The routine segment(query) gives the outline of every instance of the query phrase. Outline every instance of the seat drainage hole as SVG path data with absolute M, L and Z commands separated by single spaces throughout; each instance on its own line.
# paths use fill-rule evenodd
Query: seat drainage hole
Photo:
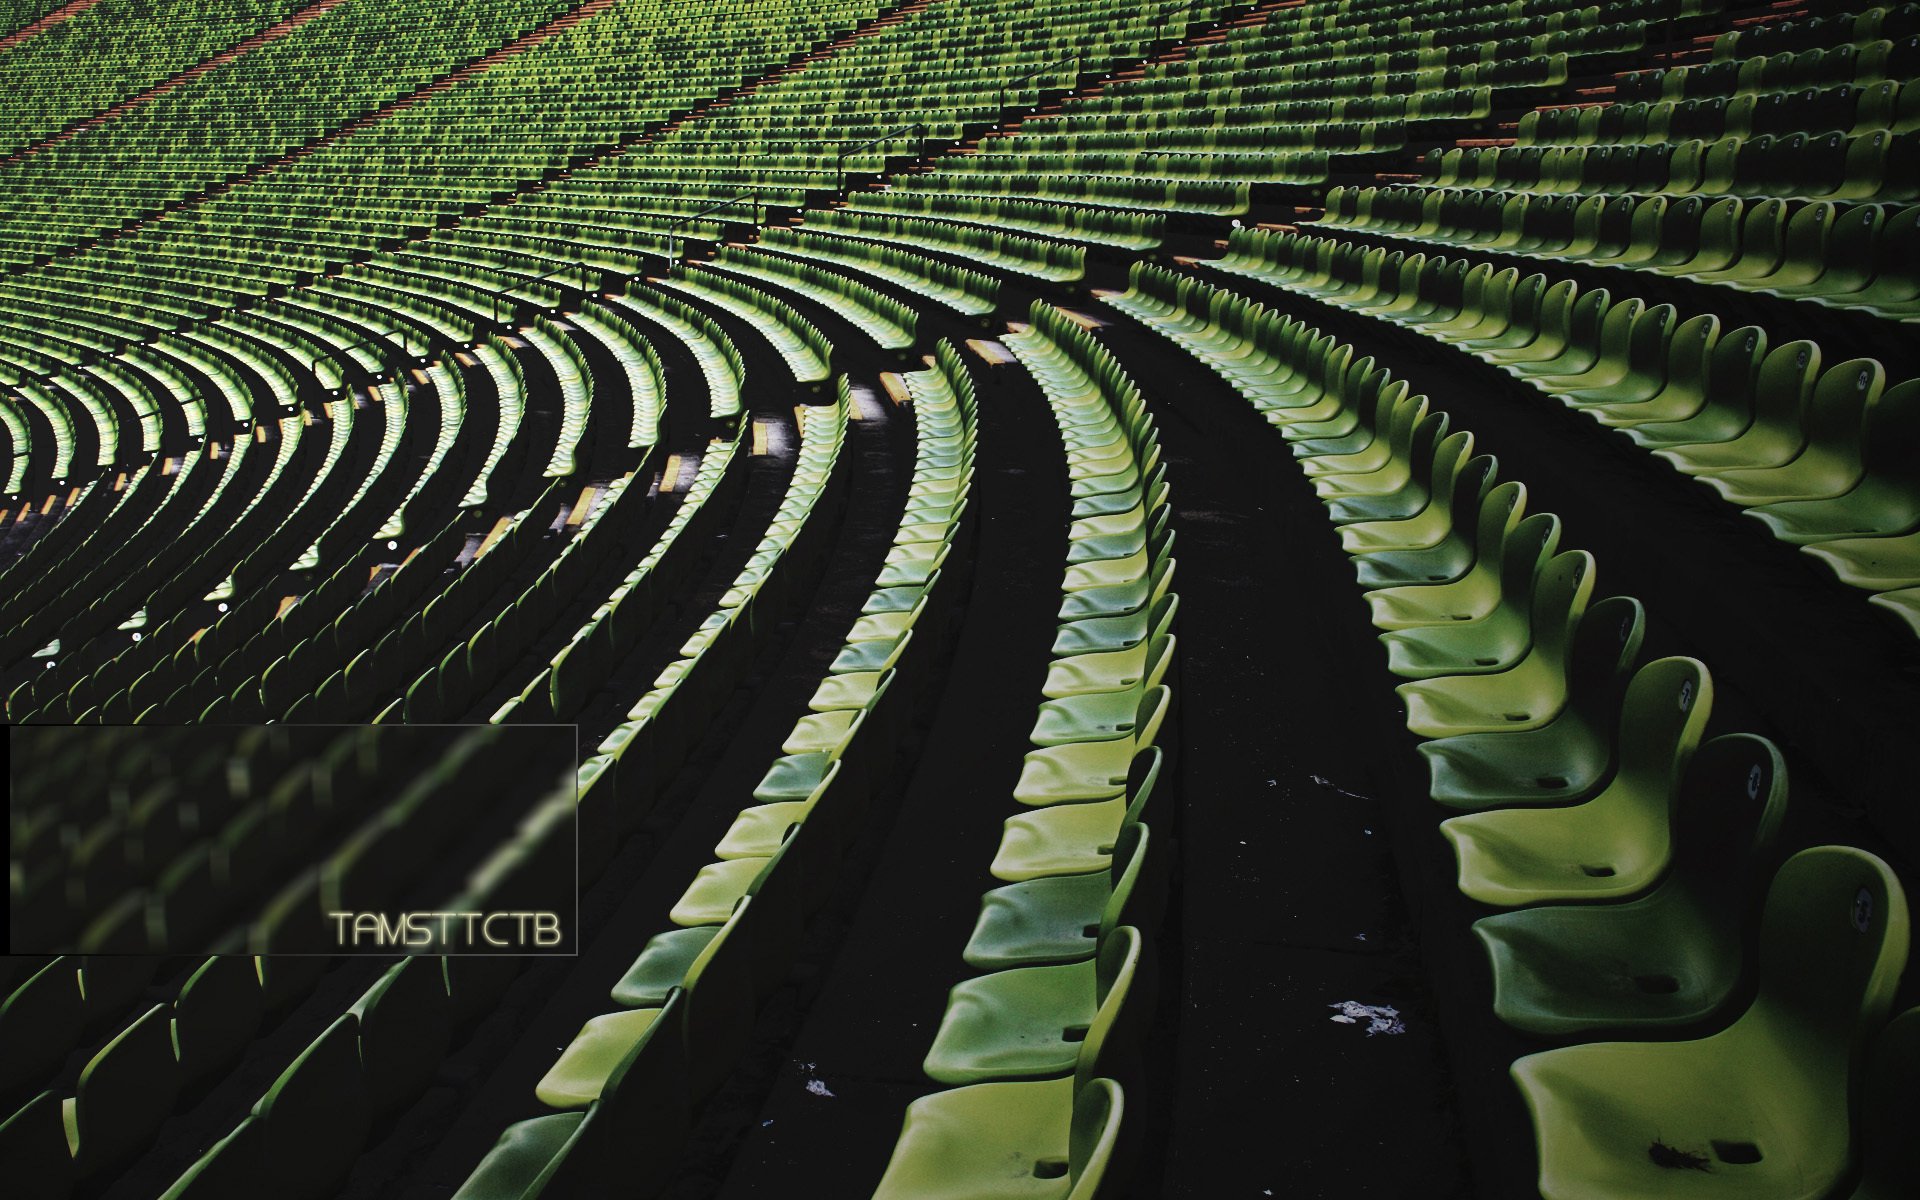
M 1499 660 L 1492 657 L 1478 657 L 1474 659 L 1475 665 L 1484 666 L 1494 666 L 1498 665 Z
M 1706 1172 L 1711 1170 L 1710 1159 L 1705 1155 L 1675 1148 L 1657 1140 L 1649 1145 L 1648 1152 L 1649 1159 L 1656 1165 L 1663 1168 L 1693 1170 Z
M 1675 994 L 1678 990 L 1678 981 L 1673 976 L 1661 974 L 1635 976 L 1632 980 L 1641 991 L 1651 994 Z
M 1750 1142 L 1729 1142 L 1715 1139 L 1711 1143 L 1714 1153 L 1722 1162 L 1734 1165 L 1749 1165 L 1762 1161 L 1761 1149 L 1755 1144 Z
M 1519 711 L 1512 711 L 1503 714 L 1504 718 L 1510 722 L 1522 722 L 1530 719 L 1530 713 Z
M 1081 928 L 1081 933 L 1083 937 L 1090 938 L 1098 938 L 1100 931 L 1100 927 L 1097 923 L 1085 925 Z
M 1606 878 L 1613 877 L 1616 873 L 1614 868 L 1604 865 L 1584 865 L 1580 868 L 1585 875 L 1595 878 Z
M 1539 787 L 1547 789 L 1557 789 L 1566 787 L 1568 782 L 1565 777 L 1555 776 L 1542 776 L 1537 778 L 1535 782 Z
M 1070 1043 L 1084 1042 L 1090 1027 L 1082 1026 L 1067 1027 L 1063 1032 L 1063 1041 Z
M 1042 1179 L 1057 1179 L 1065 1176 L 1068 1171 L 1068 1163 L 1064 1160 L 1042 1160 L 1035 1163 L 1032 1173 L 1034 1177 Z

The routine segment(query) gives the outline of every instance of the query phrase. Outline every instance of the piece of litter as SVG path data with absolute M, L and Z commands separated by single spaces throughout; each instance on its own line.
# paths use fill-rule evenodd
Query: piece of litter
M 1366 942 L 1367 936 L 1363 933 L 1355 934 L 1355 940 Z
M 834 1094 L 823 1081 L 816 1079 L 807 1080 L 805 1090 L 810 1094 L 825 1098 L 834 1098 Z
M 773 1123 L 773 1119 L 769 1118 L 762 1121 L 760 1125 L 761 1128 L 770 1127 Z
M 1368 796 L 1339 787 L 1330 780 L 1314 773 L 1310 778 L 1313 783 L 1317 785 L 1347 797 L 1364 800 L 1371 800 Z
M 1335 1023 L 1348 1024 L 1358 1024 L 1362 1019 L 1368 1022 L 1366 1031 L 1369 1036 L 1380 1034 L 1397 1035 L 1407 1031 L 1396 1009 L 1390 1006 L 1373 1006 L 1350 1000 L 1329 1005 L 1338 1011 L 1329 1019 Z

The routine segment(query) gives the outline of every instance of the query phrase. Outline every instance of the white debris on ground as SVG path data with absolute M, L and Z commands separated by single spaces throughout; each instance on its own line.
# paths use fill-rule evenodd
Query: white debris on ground
M 812 1095 L 825 1098 L 834 1098 L 834 1094 L 822 1080 L 816 1079 L 809 1079 L 805 1085 L 805 1090 Z
M 1353 1025 L 1365 1021 L 1367 1025 L 1366 1032 L 1369 1037 L 1378 1034 L 1397 1035 L 1407 1031 L 1396 1009 L 1390 1006 L 1373 1006 L 1350 1000 L 1328 1005 L 1338 1011 L 1329 1019 L 1336 1023 Z

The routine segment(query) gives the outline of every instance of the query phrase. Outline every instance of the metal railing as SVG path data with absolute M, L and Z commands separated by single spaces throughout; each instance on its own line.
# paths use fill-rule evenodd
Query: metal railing
M 583 259 L 566 263 L 559 267 L 535 277 L 528 286 L 536 286 L 556 277 L 578 270 L 580 280 L 579 291 L 591 293 L 593 289 L 593 267 Z M 502 289 L 496 296 L 506 296 L 506 290 Z
M 749 204 L 752 222 L 759 223 L 762 218 L 762 207 L 757 193 L 744 193 L 709 206 L 694 213 L 677 218 L 667 225 L 668 259 L 670 263 L 679 259 L 684 236 L 676 231 L 694 221 L 743 203 Z
M 837 190 L 844 191 L 847 185 L 846 159 L 862 151 L 894 140 L 903 134 L 917 134 L 916 152 L 918 157 L 924 158 L 926 154 L 926 144 L 929 139 L 930 129 L 924 122 L 914 122 L 896 127 L 880 135 L 860 143 L 843 146 L 836 155 L 836 172 Z

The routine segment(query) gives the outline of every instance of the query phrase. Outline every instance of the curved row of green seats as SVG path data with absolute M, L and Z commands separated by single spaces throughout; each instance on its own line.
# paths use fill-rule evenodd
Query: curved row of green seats
M 1690 1023 L 1729 1002 L 1742 972 L 1734 947 L 1773 859 L 1766 850 L 1785 803 L 1783 764 L 1766 739 L 1737 734 L 1698 746 L 1712 692 L 1704 666 L 1683 658 L 1645 665 L 1608 706 L 1619 711 L 1618 769 L 1571 796 L 1574 806 L 1541 808 L 1539 798 L 1470 793 L 1453 804 L 1482 810 L 1441 824 L 1460 855 L 1462 888 L 1497 905 L 1642 894 L 1622 905 L 1536 908 L 1484 919 L 1475 926 L 1496 964 L 1496 1012 L 1523 1027 L 1564 1036 L 1602 1026 L 1645 1030 Z M 1246 299 L 1187 280 L 1170 292 L 1137 274 L 1135 289 L 1110 301 L 1177 342 L 1254 398 L 1289 441 L 1327 503 L 1367 587 L 1386 582 L 1368 560 L 1384 555 L 1423 561 L 1425 581 L 1371 592 L 1376 618 L 1428 604 L 1427 613 L 1387 621 L 1386 639 L 1412 634 L 1473 645 L 1515 595 L 1505 584 L 1493 610 L 1461 627 L 1452 614 L 1481 560 L 1505 545 L 1525 543 L 1518 574 L 1534 578 L 1530 636 L 1537 651 L 1508 664 L 1478 645 L 1464 675 L 1423 669 L 1402 689 L 1415 731 L 1442 738 L 1424 747 L 1440 785 L 1451 743 L 1494 762 L 1510 747 L 1525 774 L 1554 769 L 1552 729 L 1566 719 L 1527 703 L 1528 724 L 1510 729 L 1506 710 L 1539 687 L 1528 671 L 1542 643 L 1561 656 L 1560 703 L 1570 715 L 1588 627 L 1596 628 L 1602 681 L 1628 669 L 1637 654 L 1638 605 L 1605 600 L 1588 608 L 1590 555 L 1552 555 L 1552 517 L 1529 542 L 1518 516 L 1523 487 L 1498 503 L 1491 458 L 1463 473 L 1471 436 L 1445 433 L 1445 420 L 1374 366 L 1297 323 L 1266 316 Z M 1527 1056 L 1512 1068 L 1535 1119 L 1543 1195 L 1677 1195 L 1663 1163 L 1626 1152 L 1655 1142 L 1710 1164 L 1743 1194 L 1824 1195 L 1846 1177 L 1860 1140 L 1843 1096 L 1864 1068 L 1863 1041 L 1882 1025 L 1906 953 L 1907 917 L 1898 880 L 1880 859 L 1849 847 L 1821 847 L 1800 853 L 1776 875 L 1760 932 L 1760 994 L 1747 1014 L 1719 1035 L 1684 1043 L 1617 1042 Z M 1744 1096 L 1761 1086 L 1754 1055 L 1803 1081 L 1793 1097 L 1794 1132 L 1753 1122 Z M 1818 988 L 1781 987 L 1775 964 L 1811 956 L 1829 964 Z M 1476 497 L 1486 508 L 1465 563 L 1447 553 Z M 1817 916 L 1846 907 L 1840 896 L 1869 897 L 1847 922 Z M 1777 1021 L 1798 1032 L 1756 1044 L 1753 1031 Z M 1880 1158 L 1888 1147 L 1871 1137 L 1866 1152 Z M 1426 484 L 1404 504 L 1408 479 Z M 1647 892 L 1671 858 L 1673 871 Z M 1623 993 L 1615 979 L 1642 981 Z
M 717 420 L 730 420 L 740 415 L 746 379 L 746 364 L 724 328 L 714 318 L 673 295 L 635 282 L 624 294 L 608 297 L 610 302 L 661 328 L 684 345 L 694 357 L 705 379 L 710 417 Z
M 78 1094 L 65 1100 L 52 1090 L 39 1093 L 0 1125 L 0 1144 L 14 1173 L 14 1182 L 32 1196 L 65 1196 L 80 1179 L 102 1177 L 119 1161 L 138 1152 L 168 1114 L 174 1095 L 229 1067 L 257 1037 L 278 1025 L 307 987 L 258 957 L 218 956 L 200 961 L 177 986 L 163 976 L 171 1000 L 141 1013 L 99 1048 L 84 1067 Z M 4 1034 L 9 1045 L 31 1039 L 37 1054 L 47 1046 L 64 1046 L 99 1013 L 122 1014 L 148 984 L 162 960 L 151 956 L 56 958 L 11 993 L 8 1006 L 20 1022 L 23 1034 Z M 27 1062 L 26 1057 L 9 1054 L 8 1062 Z
M 538 1101 L 558 1111 L 510 1125 L 456 1194 L 466 1200 L 550 1188 L 620 1185 L 644 1191 L 655 1185 L 690 1128 L 691 1110 L 724 1078 L 743 1047 L 756 1007 L 786 979 L 809 908 L 817 908 L 865 799 L 864 762 L 882 769 L 893 751 L 888 714 L 907 701 L 895 686 L 916 624 L 936 635 L 940 625 L 927 615 L 942 561 L 962 522 L 970 483 L 973 422 L 972 384 L 949 344 L 936 347 L 937 369 L 906 377 L 915 404 L 917 447 L 915 477 L 894 550 L 835 664 L 797 725 L 789 745 L 716 848 L 717 862 L 704 869 L 676 910 L 677 927 L 653 937 L 611 992 L 620 1010 L 591 1019 L 536 1089 Z M 588 796 L 610 787 L 611 765 L 590 760 L 581 773 Z M 699 910 L 696 924 L 680 920 Z
M 1681 321 L 1670 305 L 1647 306 L 1633 296 L 1614 302 L 1604 289 L 1581 294 L 1570 282 L 1504 272 L 1497 281 L 1491 267 L 1408 255 L 1395 270 L 1364 271 L 1351 251 L 1308 267 L 1320 240 L 1245 230 L 1230 239 L 1229 256 L 1210 265 L 1283 285 L 1447 341 L 1634 440 L 1762 521 L 1775 536 L 1828 563 L 1845 582 L 1880 593 L 1920 589 L 1920 562 L 1912 555 L 1920 522 L 1920 479 L 1912 474 L 1918 380 L 1887 387 L 1882 364 L 1865 357 L 1823 366 L 1819 345 L 1803 339 L 1770 348 L 1765 330 L 1752 326 L 1722 332 L 1720 318 L 1709 313 Z M 1913 623 L 1899 596 L 1880 601 Z
M 1142 952 L 1140 929 L 1123 923 L 1145 848 L 1144 817 L 1162 755 L 1154 746 L 1171 694 L 1160 681 L 1171 660 L 1173 595 L 1166 487 L 1159 481 L 1157 436 L 1139 391 L 1086 333 L 1050 304 L 1035 302 L 1031 322 L 1004 340 L 1044 393 L 1061 432 L 1074 501 L 1056 636 L 1042 700 L 1014 799 L 1029 809 L 1009 819 L 991 873 L 1013 885 L 987 892 L 967 957 L 990 971 L 955 986 L 925 1062 L 929 1077 L 955 1087 L 912 1102 L 875 1197 L 987 1194 L 1012 1181 L 1031 1195 L 1093 1195 L 1123 1147 L 1124 1083 L 1105 1076 L 1125 1067 L 1149 1000 L 1128 995 Z M 990 961 L 1010 932 L 1019 962 Z
M 570 542 L 550 535 L 550 527 L 561 502 L 563 482 L 553 479 L 527 509 L 501 516 L 468 565 L 444 580 L 404 622 L 389 627 L 372 647 L 352 657 L 318 664 L 321 678 L 309 692 L 295 691 L 293 679 L 260 676 L 260 702 L 271 714 L 278 706 L 275 697 L 295 696 L 282 715 L 285 720 L 302 723 L 331 723 L 398 719 L 406 700 L 405 690 L 438 663 L 448 671 L 457 686 L 463 683 L 470 629 L 486 626 L 512 603 L 513 593 L 504 590 L 521 572 L 544 570 Z
M 1920 208 L 1859 205 L 1845 210 L 1829 202 L 1808 203 L 1789 214 L 1789 204 L 1775 197 L 1751 202 L 1732 196 L 1710 203 L 1700 197 L 1590 197 L 1336 187 L 1329 192 L 1324 223 L 1329 227 L 1536 258 L 1554 258 L 1741 289 L 1746 292 L 1863 311 L 1896 320 L 1909 320 L 1920 307 L 1920 281 L 1908 267 L 1914 257 L 1907 251 L 1920 227 Z
M 1743 98 L 1730 104 L 1718 100 L 1633 102 L 1534 110 L 1522 115 L 1515 130 L 1516 146 L 1586 145 L 1652 145 L 1674 140 L 1715 141 L 1727 137 L 1745 138 L 1763 135 L 1842 133 L 1855 138 L 1876 132 L 1909 133 L 1920 127 L 1920 89 L 1890 81 L 1864 89 L 1847 86 Z
M 532 325 L 522 329 L 521 335 L 544 359 L 558 382 L 561 407 L 559 436 L 543 474 L 549 478 L 573 476 L 580 470 L 578 459 L 583 441 L 587 438 L 592 420 L 593 377 L 583 353 L 562 328 L 546 316 L 537 316 Z
M 783 256 L 753 247 L 723 246 L 710 266 L 762 286 L 770 286 L 808 299 L 848 321 L 881 349 L 904 350 L 914 345 L 918 314 L 913 307 L 843 275 L 812 265 L 805 260 Z
M 744 463 L 738 430 L 731 438 L 712 440 L 699 459 L 693 478 L 672 517 L 647 552 L 520 692 L 489 717 L 495 723 L 553 718 L 569 720 L 579 715 L 649 630 L 666 597 L 676 594 L 691 566 L 690 559 L 716 522 L 725 519 L 743 482 Z M 674 455 L 663 468 L 660 491 L 671 491 L 685 468 L 685 455 Z M 582 829 L 602 828 L 604 809 L 597 805 L 582 808 Z M 604 803 L 611 799 L 612 785 L 600 794 Z
M 863 273 L 968 316 L 983 316 L 996 308 L 999 282 L 996 276 L 955 266 L 882 243 L 838 238 L 785 227 L 763 227 L 755 248 L 808 262 L 817 262 Z
M 612 555 L 630 547 L 649 511 L 647 463 L 643 461 L 637 469 L 604 486 L 587 485 L 573 507 L 580 527 L 520 593 L 505 600 L 491 617 L 484 616 L 477 629 L 402 688 L 404 702 L 395 715 L 416 724 L 460 718 L 514 669 Z
M 1869 7 L 1854 12 L 1842 11 L 1729 30 L 1712 39 L 1711 62 L 1716 63 L 1737 62 L 1741 59 L 1793 51 L 1809 45 L 1868 44 L 1880 38 L 1903 38 L 1920 31 L 1920 15 L 1911 3 Z
M 1659 194 L 1670 196 L 1767 196 L 1867 203 L 1920 200 L 1920 134 L 1893 134 L 1878 130 L 1853 137 L 1840 133 L 1722 138 L 1711 142 L 1685 141 L 1638 145 L 1456 149 L 1425 158 L 1423 186 L 1553 194 L 1580 193 L 1584 195 Z
M 876 242 L 928 250 L 1051 282 L 1074 282 L 1085 274 L 1085 247 L 937 219 L 861 213 L 842 210 L 823 210 L 809 213 L 806 230 L 845 239 Z
M 1621 76 L 1615 93 L 1622 101 L 1647 102 L 1746 97 L 1850 84 L 1865 87 L 1890 81 L 1897 84 L 1913 75 L 1920 43 L 1911 37 L 1898 42 L 1884 38 L 1858 46 L 1850 44 L 1825 48 L 1816 45 L 1796 51 L 1699 65 L 1631 72 Z
M 493 382 L 497 418 L 492 441 L 478 475 L 460 503 L 462 508 L 474 508 L 504 498 L 507 489 L 497 477 L 497 471 L 508 450 L 520 433 L 525 413 L 524 376 L 517 359 L 499 335 L 489 334 L 483 344 L 474 348 L 471 354 Z
M 328 582 L 280 608 L 254 632 L 244 624 L 216 642 L 215 653 L 194 660 L 198 671 L 186 686 L 166 698 L 167 712 L 196 714 L 202 723 L 274 718 L 287 713 L 330 677 L 338 663 L 349 662 L 393 637 L 392 646 L 425 639 L 424 609 L 449 582 L 442 577 L 459 563 L 467 526 L 456 516 L 367 590 L 364 579 L 352 579 L 345 564 Z M 221 620 L 232 624 L 248 605 L 234 606 Z
M 224 499 L 231 505 L 241 490 L 233 485 L 245 467 L 254 438 L 243 437 L 225 454 L 216 442 L 208 445 L 204 456 L 197 447 L 178 459 L 167 459 L 158 470 L 146 473 L 160 493 L 135 526 L 125 531 L 125 541 L 104 545 L 100 556 L 74 565 L 74 569 L 35 580 L 15 602 L 35 601 L 0 638 L 0 659 L 10 663 L 58 644 L 62 626 L 93 631 L 116 624 L 120 617 L 106 618 L 96 609 L 104 581 L 126 581 L 154 545 L 165 545 L 194 519 L 191 510 Z M 218 457 L 226 461 L 221 468 L 196 469 L 201 463 Z M 90 618 L 83 627 L 79 620 L 83 614 Z M 208 479 L 217 470 L 218 480 Z
M 733 276 L 694 264 L 681 264 L 670 277 L 659 280 L 657 286 L 680 292 L 733 316 L 762 335 L 784 362 L 793 379 L 801 384 L 820 383 L 829 377 L 833 347 L 823 334 L 792 305 Z
M 646 449 L 659 444 L 661 423 L 665 413 L 666 391 L 664 370 L 652 342 L 640 336 L 636 329 L 599 300 L 587 300 L 569 321 L 612 354 L 621 367 L 626 384 L 631 417 L 627 445 L 628 449 Z
M 1157 213 L 1131 213 L 1109 208 L 1086 208 L 989 196 L 945 196 L 891 189 L 853 196 L 847 211 L 927 215 L 1007 229 L 1020 233 L 1064 239 L 1120 249 L 1139 251 L 1156 249 L 1164 238 L 1165 216 Z

